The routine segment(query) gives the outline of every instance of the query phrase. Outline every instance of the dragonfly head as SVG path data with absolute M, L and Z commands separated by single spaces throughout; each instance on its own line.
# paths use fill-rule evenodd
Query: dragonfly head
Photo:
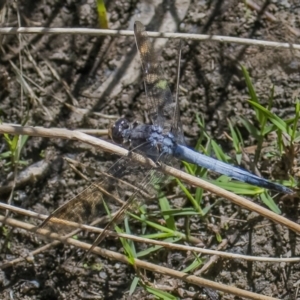
M 118 144 L 122 144 L 128 142 L 128 134 L 130 130 L 130 126 L 128 120 L 124 119 L 126 118 L 122 118 L 118 120 L 117 120 L 111 128 L 110 131 L 110 136 L 112 140 Z

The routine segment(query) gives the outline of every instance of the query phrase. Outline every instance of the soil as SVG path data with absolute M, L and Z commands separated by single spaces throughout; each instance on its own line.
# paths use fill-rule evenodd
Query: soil
M 92 36 L 83 34 L 67 35 L 1 35 L 0 92 L 1 120 L 6 123 L 75 129 L 106 129 L 119 116 L 146 121 L 146 98 L 133 37 Z M 299 95 L 299 50 L 248 46 L 231 43 L 183 41 L 179 103 L 184 132 L 188 145 L 194 147 L 201 132 L 196 119 L 196 113 L 203 116 L 206 130 L 228 154 L 234 148 L 228 137 L 228 118 L 239 127 L 246 147 L 256 145 L 257 141 L 245 130 L 240 120 L 241 115 L 257 126 L 254 110 L 248 104 L 249 95 L 240 65 L 247 67 L 261 104 L 267 105 L 272 85 L 274 85 L 274 97 L 272 112 L 285 119 L 293 117 L 295 113 L 295 100 Z M 87 267 L 80 262 L 84 251 L 59 244 L 31 258 L 30 252 L 47 243 L 35 234 L 2 225 L 1 230 L 1 261 L 6 262 L 22 257 L 27 259 L 0 271 L 0 299 L 130 299 L 154 299 L 152 295 L 140 286 L 130 297 L 129 290 L 136 273 L 132 266 L 91 255 Z M 297 1 L 219 1 L 119 0 L 106 2 L 110 29 L 132 29 L 134 20 L 140 19 L 149 31 L 168 31 L 230 36 L 272 41 L 298 43 L 300 6 Z M 29 138 L 22 150 L 16 176 L 18 185 L 11 194 L 11 186 L 13 167 L 9 158 L 1 158 L 1 201 L 39 213 L 48 214 L 79 193 L 89 184 L 72 170 L 62 157 L 71 158 L 93 169 L 105 170 L 107 163 L 117 158 L 82 143 L 57 139 Z M 216 249 L 219 244 L 216 238 L 216 229 L 227 243 L 224 251 L 257 256 L 296 257 L 300 254 L 299 237 L 287 229 L 208 193 L 205 198 L 206 204 L 219 202 L 204 219 L 193 217 L 191 221 L 191 234 L 198 238 L 206 248 Z M 280 264 L 221 259 L 200 276 L 221 283 L 280 299 L 299 299 L 300 263 Z M 100 28 L 94 0 L 78 1 L 7 1 L 1 10 L 3 27 L 19 26 Z M 243 299 L 236 296 L 219 293 L 160 275 L 147 273 L 147 281 L 181 299 Z M 177 58 L 179 46 L 178 40 L 166 40 L 162 42 L 161 62 L 173 92 L 176 86 Z M 144 259 L 181 271 L 193 261 L 193 254 L 162 250 Z M 285 179 L 287 173 L 279 158 L 271 163 L 267 157 L 262 157 L 258 167 L 264 177 L 272 179 Z M 283 215 L 299 224 L 299 207 L 296 202 L 284 201 L 278 196 L 274 199 L 280 203 Z M 108 238 L 100 246 L 123 253 L 121 242 Z M 38 173 L 21 182 L 20 178 L 34 166 Z M 185 198 L 172 184 L 168 187 L 170 195 L 178 194 L 179 199 Z M 16 214 L 10 216 L 34 224 L 39 222 Z M 78 238 L 92 243 L 94 235 L 82 234 Z M 1 142 L 1 154 L 9 150 L 3 136 Z M 171 202 L 191 206 L 186 199 Z M 271 135 L 266 139 L 269 145 L 277 138 Z M 224 225 L 230 217 L 234 219 L 228 228 Z M 179 218 L 179 229 L 185 230 Z M 254 3 L 262 9 L 253 10 Z M 92 181 L 96 174 L 89 172 Z M 283 171 L 278 176 L 278 168 Z

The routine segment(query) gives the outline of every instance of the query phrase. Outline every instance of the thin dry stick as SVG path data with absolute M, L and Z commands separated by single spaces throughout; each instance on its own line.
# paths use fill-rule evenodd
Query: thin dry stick
M 284 226 L 297 233 L 300 233 L 300 225 L 285 218 L 240 196 L 234 194 L 203 180 L 171 167 L 161 164 L 160 170 L 165 174 L 173 176 L 190 184 L 207 190 L 236 204 L 244 208 L 257 213 L 271 220 Z M 0 124 L 0 133 L 6 133 L 16 135 L 24 135 L 55 138 L 60 138 L 80 141 L 100 148 L 105 151 L 123 156 L 128 156 L 128 150 L 108 142 L 85 134 L 81 132 L 57 128 L 30 127 L 28 126 L 24 127 L 15 125 Z M 153 166 L 155 169 L 158 166 L 151 160 L 143 156 L 136 153 L 131 153 L 131 159 L 143 165 Z
M 81 132 L 92 135 L 100 136 L 104 135 L 108 135 L 109 132 L 108 129 L 77 129 Z
M 181 39 L 185 40 L 212 41 L 220 42 L 225 43 L 233 43 L 245 45 L 250 45 L 290 49 L 291 48 L 296 49 L 300 49 L 300 45 L 296 44 L 259 40 L 243 38 L 232 37 L 215 35 L 191 34 L 185 33 L 169 33 L 151 32 L 147 32 L 149 37 L 158 38 Z M 132 36 L 134 35 L 133 31 L 127 30 L 115 30 L 101 29 L 79 28 L 56 28 L 34 27 L 22 27 L 18 28 L 14 27 L 4 27 L 0 29 L 0 35 L 8 35 L 21 33 L 28 34 L 74 34 L 82 34 L 96 36 Z
M 276 298 L 266 296 L 254 293 L 208 280 L 193 275 L 189 275 L 185 273 L 140 260 L 135 258 L 134 263 L 134 267 L 144 269 L 161 274 L 173 277 L 194 285 L 201 286 L 221 291 L 227 293 L 251 299 L 264 300 L 275 300 Z M 66 243 L 80 248 L 86 250 L 90 249 L 91 244 L 84 243 L 70 238 L 65 239 L 65 238 L 60 236 L 45 229 L 38 229 L 34 226 L 17 220 L 0 216 L 0 221 L 8 225 L 18 227 L 30 231 L 34 231 L 39 234 L 47 237 L 53 239 L 59 240 Z M 124 263 L 129 264 L 128 258 L 124 255 L 111 251 L 97 247 L 93 248 L 93 253 L 108 258 L 119 261 Z

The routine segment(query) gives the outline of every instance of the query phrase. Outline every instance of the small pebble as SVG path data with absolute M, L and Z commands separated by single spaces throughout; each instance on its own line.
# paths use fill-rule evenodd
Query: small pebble
M 107 276 L 106 272 L 102 271 L 99 273 L 100 278 L 105 279 L 107 278 Z

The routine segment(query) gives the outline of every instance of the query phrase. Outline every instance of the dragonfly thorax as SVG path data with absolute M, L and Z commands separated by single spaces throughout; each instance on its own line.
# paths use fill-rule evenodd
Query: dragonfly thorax
M 117 121 L 112 128 L 111 132 L 112 138 L 116 143 L 121 144 L 133 150 L 137 150 L 145 154 L 149 157 L 155 159 L 163 155 L 172 155 L 176 146 L 175 138 L 172 133 L 164 134 L 161 127 L 156 125 L 142 124 L 135 122 L 131 124 L 126 119 L 122 118 Z

